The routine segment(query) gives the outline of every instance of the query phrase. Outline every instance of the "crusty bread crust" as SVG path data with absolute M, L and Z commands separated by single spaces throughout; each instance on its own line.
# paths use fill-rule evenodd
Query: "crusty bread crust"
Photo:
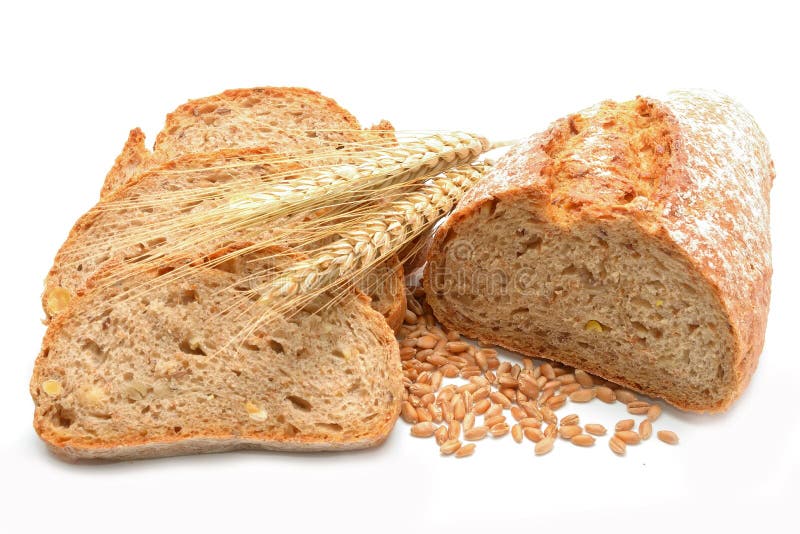
M 139 127 L 130 131 L 129 136 L 120 154 L 116 159 L 114 165 L 107 174 L 101 189 L 100 198 L 105 197 L 125 184 L 142 172 L 152 167 L 155 163 L 154 155 L 145 147 L 145 135 Z
M 571 199 L 577 208 L 557 212 L 549 207 L 554 185 L 547 179 L 545 168 L 549 160 L 545 148 L 559 129 L 563 129 L 572 118 L 561 119 L 545 132 L 533 136 L 510 151 L 487 178 L 466 194 L 450 217 L 437 232 L 430 249 L 425 278 L 428 299 L 438 320 L 470 337 L 478 334 L 460 321 L 458 311 L 430 287 L 433 276 L 444 261 L 444 249 L 449 233 L 482 209 L 504 201 L 525 202 L 533 216 L 543 221 L 568 227 L 583 218 L 630 220 L 644 234 L 657 240 L 699 274 L 713 291 L 728 320 L 734 342 L 733 354 L 734 382 L 727 397 L 715 405 L 667 400 L 686 410 L 708 412 L 724 411 L 749 383 L 763 346 L 770 295 L 771 267 L 769 225 L 769 192 L 775 175 L 766 139 L 751 116 L 730 98 L 713 92 L 672 92 L 664 100 L 642 99 L 664 114 L 673 141 L 670 167 L 652 194 L 624 205 L 613 205 L 583 196 Z M 545 346 L 520 346 L 512 339 L 484 334 L 479 339 L 529 355 L 563 362 L 602 376 L 601 369 L 593 368 L 590 357 L 580 364 L 572 355 L 561 353 Z M 611 180 L 603 185 L 614 196 L 625 196 L 623 184 Z M 611 380 L 649 395 L 624 376 L 604 376 Z M 583 147 L 590 154 L 599 147 Z
M 47 448 L 56 456 L 65 461 L 85 463 L 91 462 L 139 460 L 195 454 L 209 454 L 245 450 L 279 451 L 308 453 L 317 452 L 329 452 L 355 450 L 374 447 L 381 444 L 388 438 L 389 432 L 395 423 L 392 419 L 391 424 L 387 422 L 385 429 L 370 438 L 348 442 L 315 442 L 311 437 L 287 442 L 274 441 L 268 436 L 262 437 L 232 437 L 221 434 L 215 435 L 211 434 L 188 438 L 178 438 L 156 442 L 145 442 L 137 443 L 133 441 L 111 446 L 86 444 L 79 447 L 68 445 L 63 446 L 46 441 Z
M 382 307 L 376 308 L 385 318 L 388 324 L 395 332 L 402 326 L 405 314 L 406 305 L 405 282 L 404 269 L 397 256 L 394 255 L 386 261 L 386 268 L 390 270 L 389 274 L 383 282 L 382 294 L 393 297 Z
M 187 119 L 190 124 L 196 121 L 196 117 L 206 113 L 205 109 L 209 107 L 230 104 L 237 106 L 251 98 L 284 100 L 290 98 L 303 99 L 316 108 L 325 110 L 339 122 L 353 130 L 360 130 L 361 126 L 354 116 L 337 104 L 335 100 L 324 96 L 320 93 L 306 88 L 292 87 L 259 87 L 253 88 L 227 90 L 217 95 L 192 100 L 180 106 L 167 115 L 164 128 L 157 136 L 154 147 L 154 153 L 164 153 L 168 158 L 187 152 L 173 145 L 181 139 L 175 139 L 173 131 L 187 125 Z M 214 149 L 225 148 L 218 145 Z

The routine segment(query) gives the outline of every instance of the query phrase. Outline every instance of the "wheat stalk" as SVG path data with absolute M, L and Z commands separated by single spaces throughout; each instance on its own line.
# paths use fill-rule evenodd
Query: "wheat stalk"
M 261 295 L 260 300 L 277 309 L 300 305 L 337 286 L 344 284 L 388 258 L 447 214 L 469 188 L 473 186 L 485 173 L 490 166 L 487 162 L 453 169 L 401 198 L 387 204 L 379 210 L 358 222 L 352 230 L 341 232 L 337 240 L 311 254 L 308 259 L 294 264 L 264 286 L 257 289 Z
M 488 142 L 483 138 L 470 134 L 457 132 L 450 134 L 439 134 L 420 138 L 413 142 L 403 144 L 395 148 L 379 151 L 359 164 L 340 164 L 312 171 L 298 178 L 276 183 L 263 192 L 246 193 L 231 199 L 228 205 L 219 208 L 219 212 L 234 213 L 239 211 L 263 213 L 271 206 L 291 206 L 293 211 L 302 210 L 311 199 L 317 199 L 320 193 L 335 197 L 343 194 L 351 197 L 355 194 L 371 190 L 379 186 L 411 181 L 436 174 L 450 168 L 469 163 L 489 148 Z
M 286 172 L 266 173 L 259 185 L 237 191 L 235 181 L 215 191 L 202 191 L 203 201 L 215 199 L 213 208 L 195 210 L 179 216 L 165 206 L 172 205 L 165 199 L 153 198 L 160 214 L 148 224 L 135 227 L 114 235 L 114 249 L 120 250 L 150 242 L 164 235 L 172 235 L 171 239 L 144 250 L 130 261 L 138 262 L 137 271 L 168 258 L 196 255 L 199 251 L 207 250 L 210 244 L 222 242 L 234 235 L 244 240 L 243 233 L 255 233 L 276 229 L 278 234 L 289 232 L 288 219 L 301 214 L 311 214 L 318 210 L 336 209 L 346 213 L 349 208 L 380 197 L 395 185 L 417 181 L 452 167 L 469 163 L 490 147 L 486 139 L 471 134 L 456 132 L 423 136 L 398 145 L 370 151 L 357 159 L 358 163 L 330 165 Z M 95 243 L 88 240 L 84 243 L 85 257 L 93 253 L 92 248 L 99 248 L 97 255 L 108 254 L 105 235 Z M 144 202 L 136 209 L 150 209 Z

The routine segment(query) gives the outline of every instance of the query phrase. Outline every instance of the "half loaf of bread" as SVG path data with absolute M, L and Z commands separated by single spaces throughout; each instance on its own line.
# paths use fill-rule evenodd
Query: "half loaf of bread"
M 561 120 L 511 150 L 484 181 L 469 192 L 437 234 L 431 246 L 425 277 L 428 300 L 440 321 L 465 334 L 530 355 L 546 357 L 588 371 L 688 410 L 713 412 L 726 409 L 749 382 L 763 346 L 770 294 L 769 192 L 775 174 L 765 138 L 751 116 L 730 98 L 711 92 L 687 91 L 670 93 L 665 99 L 638 98 L 625 103 L 605 102 Z
M 397 419 L 403 388 L 397 343 L 384 318 L 370 307 L 366 296 L 356 294 L 329 308 L 302 311 L 290 318 L 279 318 L 241 338 L 243 326 L 253 324 L 265 310 L 246 295 L 261 274 L 292 259 L 268 250 L 246 256 L 217 268 L 196 267 L 178 282 L 158 283 L 165 270 L 150 271 L 111 286 L 103 285 L 78 298 L 50 324 L 29 385 L 35 404 L 34 427 L 55 454 L 71 459 L 127 459 L 250 448 L 307 451 L 363 448 L 382 442 Z

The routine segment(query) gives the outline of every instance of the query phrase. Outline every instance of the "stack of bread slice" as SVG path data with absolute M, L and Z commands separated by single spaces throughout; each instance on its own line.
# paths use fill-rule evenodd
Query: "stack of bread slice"
M 43 304 L 50 323 L 30 386 L 36 406 L 35 429 L 55 452 L 65 457 L 118 459 L 247 448 L 315 450 L 366 447 L 383 441 L 397 418 L 402 389 L 399 355 L 392 331 L 402 320 L 405 299 L 402 268 L 396 258 L 376 268 L 382 284 L 370 284 L 371 299 L 355 289 L 351 297 L 315 313 L 305 312 L 270 323 L 269 330 L 254 329 L 242 343 L 231 343 L 243 326 L 254 322 L 260 309 L 245 298 L 234 308 L 221 304 L 280 262 L 292 261 L 289 254 L 253 249 L 236 261 L 196 270 L 178 280 L 168 279 L 169 266 L 117 280 L 111 275 L 127 260 L 166 240 L 184 238 L 166 231 L 151 241 L 121 248 L 114 238 L 132 225 L 156 229 L 180 212 L 211 209 L 213 202 L 142 204 L 136 200 L 155 194 L 208 187 L 226 180 L 239 187 L 254 183 L 267 166 L 283 172 L 301 171 L 299 156 L 392 139 L 391 125 L 383 121 L 375 130 L 362 130 L 355 118 L 330 99 L 310 90 L 293 88 L 260 88 L 232 91 L 189 102 L 170 114 L 152 152 L 146 149 L 142 132 L 134 129 L 103 185 L 100 203 L 76 223 L 47 276 Z M 199 264 L 225 250 L 246 246 L 259 235 L 236 232 L 193 252 Z M 144 286 L 152 288 L 133 298 L 116 298 Z M 229 165 L 264 158 L 258 173 L 252 165 Z M 124 209 L 106 209 L 109 204 L 126 205 Z

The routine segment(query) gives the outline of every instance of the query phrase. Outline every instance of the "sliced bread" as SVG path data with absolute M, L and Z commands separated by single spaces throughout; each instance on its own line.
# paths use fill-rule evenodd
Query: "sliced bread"
M 172 231 L 168 224 L 177 214 L 195 213 L 221 205 L 224 201 L 218 197 L 199 199 L 193 196 L 184 201 L 154 202 L 158 197 L 192 189 L 196 191 L 228 184 L 244 189 L 259 184 L 263 173 L 301 171 L 300 165 L 276 160 L 276 156 L 264 148 L 241 150 L 224 150 L 216 153 L 191 155 L 176 159 L 153 170 L 136 176 L 132 181 L 108 196 L 78 220 L 56 256 L 52 267 L 46 278 L 42 304 L 49 318 L 66 309 L 73 296 L 83 294 L 87 280 L 103 267 L 134 258 L 170 241 L 179 242 L 187 238 L 187 230 Z M 235 242 L 255 240 L 257 233 L 240 231 L 231 233 L 223 238 L 208 242 L 206 248 L 191 251 L 192 256 L 202 256 Z M 149 238 L 142 242 L 130 242 L 131 236 L 146 230 Z
M 730 98 L 711 92 L 675 92 L 662 99 L 639 98 L 625 103 L 606 102 L 553 123 L 552 127 L 513 148 L 482 183 L 469 192 L 437 233 L 430 250 L 425 275 L 428 300 L 436 316 L 449 327 L 488 343 L 495 343 L 526 354 L 549 358 L 593 373 L 688 410 L 713 412 L 726 409 L 749 382 L 763 345 L 770 294 L 769 192 L 775 175 L 766 141 L 752 117 Z
M 310 451 L 363 448 L 383 442 L 397 419 L 403 390 L 398 344 L 382 316 L 371 309 L 365 296 L 358 294 L 312 314 L 308 310 L 255 329 L 242 343 L 233 342 L 241 333 L 241 325 L 253 323 L 264 311 L 250 299 L 240 297 L 262 273 L 289 259 L 265 250 L 219 268 L 194 267 L 191 275 L 178 282 L 158 283 L 165 270 L 147 272 L 114 285 L 97 288 L 78 299 L 50 324 L 32 375 L 30 390 L 35 403 L 34 429 L 57 455 L 70 459 L 129 459 L 241 449 L 265 449 Z M 137 298 L 120 298 L 131 289 L 137 289 Z
M 158 135 L 152 152 L 145 147 L 145 135 L 138 128 L 131 131 L 123 149 L 106 178 L 100 194 L 104 196 L 119 188 L 135 175 L 187 154 L 215 152 L 221 149 L 266 147 L 275 152 L 290 154 L 308 153 L 360 143 L 368 143 L 387 135 L 391 138 L 392 125 L 385 121 L 376 126 L 377 131 L 363 130 L 356 119 L 333 100 L 309 89 L 299 88 L 259 87 L 260 88 L 228 90 L 220 94 L 189 101 L 168 114 L 164 128 Z
M 123 149 L 107 176 L 101 192 L 103 199 L 112 203 L 141 197 L 142 188 L 132 188 L 121 194 L 119 190 L 143 173 L 158 169 L 167 172 L 220 165 L 222 160 L 238 159 L 244 162 L 259 155 L 277 151 L 294 156 L 321 151 L 329 151 L 359 143 L 370 144 L 379 139 L 394 140 L 391 124 L 384 120 L 372 130 L 362 131 L 357 120 L 333 100 L 309 89 L 260 87 L 225 91 L 221 94 L 190 101 L 169 114 L 164 128 L 158 135 L 155 150 L 151 152 L 145 147 L 145 136 L 138 128 L 131 131 Z M 101 254 L 88 262 L 98 264 L 89 266 L 79 263 L 73 265 L 79 274 L 69 282 L 52 284 L 52 274 L 71 270 L 69 265 L 59 264 L 66 255 L 68 262 L 75 259 L 65 249 L 74 251 L 87 248 L 80 220 L 57 256 L 46 284 L 43 303 L 47 318 L 63 309 L 97 267 L 112 258 Z M 370 276 L 360 287 L 373 298 L 373 305 L 395 328 L 400 326 L 405 300 L 402 282 L 403 274 L 398 258 L 392 257 L 378 271 L 383 277 Z M 165 186 L 165 190 L 177 187 L 195 187 L 196 181 L 194 175 L 189 179 Z M 110 248 L 116 244 L 109 238 L 120 230 L 116 225 L 105 236 Z M 238 154 L 230 149 L 251 147 Z M 236 241 L 242 235 L 232 235 L 228 242 Z M 220 151 L 226 155 L 222 157 L 208 154 Z M 319 164 L 320 160 L 314 159 L 308 164 Z M 86 236 L 88 240 L 96 239 L 98 235 Z M 210 244 L 210 249 L 216 248 L 217 242 Z M 133 249 L 121 255 L 134 254 Z M 198 153 L 198 158 L 186 157 Z M 120 213 L 124 218 L 130 214 Z
M 43 305 L 48 317 L 56 315 L 67 308 L 72 297 L 82 294 L 87 280 L 105 266 L 136 258 L 157 248 L 183 242 L 197 233 L 198 229 L 174 228 L 169 224 L 177 215 L 200 214 L 228 202 L 218 196 L 202 197 L 193 196 L 172 202 L 152 201 L 176 193 L 228 186 L 242 191 L 251 190 L 261 184 L 264 173 L 286 173 L 288 179 L 302 171 L 301 167 L 261 148 L 254 149 L 224 150 L 216 153 L 184 156 L 138 176 L 131 182 L 109 196 L 78 220 L 56 257 L 45 281 Z M 396 258 L 391 258 L 388 262 L 361 280 L 360 287 L 370 290 L 375 307 L 395 327 L 399 327 L 405 305 L 402 267 Z M 273 230 L 257 228 L 229 232 L 219 237 L 207 240 L 186 253 L 193 256 L 207 254 L 236 242 L 266 240 Z

